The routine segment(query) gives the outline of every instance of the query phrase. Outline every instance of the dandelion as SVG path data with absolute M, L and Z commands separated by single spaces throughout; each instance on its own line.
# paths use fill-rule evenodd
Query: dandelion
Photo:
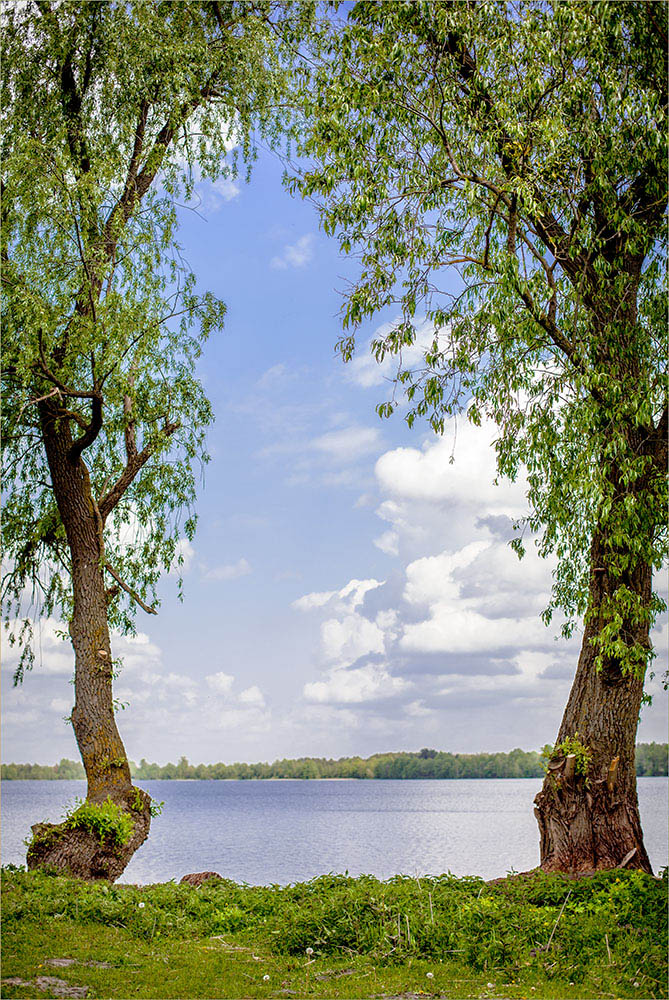
M 140 902 L 138 905 L 138 908 L 141 909 L 145 907 L 145 903 L 144 902 Z
M 427 974 L 426 972 L 426 978 L 431 979 L 435 978 L 434 977 L 434 975 L 432 972 L 428 972 Z
M 306 955 L 309 957 L 313 955 L 314 951 L 312 947 L 307 947 L 306 950 Z
M 263 974 L 263 980 L 264 982 L 268 982 L 270 979 L 270 978 L 269 974 L 265 974 L 264 976 Z

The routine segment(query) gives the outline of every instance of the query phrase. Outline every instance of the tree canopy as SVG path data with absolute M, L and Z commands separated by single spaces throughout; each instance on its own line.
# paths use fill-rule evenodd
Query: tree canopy
M 522 529 L 536 533 L 541 554 L 557 556 L 552 603 L 544 615 L 563 609 L 568 632 L 588 608 L 592 540 L 596 527 L 605 537 L 607 566 L 617 581 L 599 605 L 598 656 L 619 658 L 626 670 L 644 673 L 648 644 L 631 638 L 625 622 L 651 622 L 662 601 L 637 593 L 624 577 L 639 563 L 660 566 L 666 554 L 666 114 L 666 8 L 662 3 L 522 2 L 355 4 L 345 22 L 322 35 L 317 69 L 304 69 L 305 126 L 302 148 L 311 163 L 292 177 L 291 186 L 320 205 L 322 224 L 361 264 L 359 276 L 344 298 L 344 334 L 338 346 L 345 360 L 354 353 L 359 325 L 383 309 L 394 308 L 397 320 L 371 343 L 376 359 L 397 356 L 396 393 L 377 409 L 387 417 L 406 396 L 408 423 L 423 416 L 440 432 L 447 416 L 465 410 L 470 421 L 495 420 L 500 432 L 496 445 L 499 472 L 513 478 L 522 464 L 529 478 L 529 513 L 514 544 L 522 552 Z M 422 365 L 411 369 L 401 358 L 426 319 L 432 334 Z
M 68 439 L 70 459 L 81 459 L 101 537 L 100 560 L 109 584 L 108 620 L 111 627 L 132 630 L 135 608 L 155 609 L 158 575 L 181 562 L 181 539 L 192 537 L 196 521 L 193 506 L 200 469 L 207 460 L 205 432 L 212 419 L 211 407 L 196 376 L 196 364 L 206 337 L 223 326 L 225 305 L 210 294 L 201 294 L 176 239 L 178 202 L 190 198 L 197 180 L 235 176 L 243 164 L 250 170 L 258 141 L 275 144 L 285 124 L 286 56 L 290 45 L 311 15 L 311 4 L 137 1 L 129 3 L 30 3 L 2 7 L 2 79 L 4 102 L 2 146 L 3 424 L 4 463 L 3 600 L 14 638 L 23 633 L 24 647 L 17 678 L 31 661 L 28 610 L 72 618 L 71 553 L 43 443 L 44 405 Z

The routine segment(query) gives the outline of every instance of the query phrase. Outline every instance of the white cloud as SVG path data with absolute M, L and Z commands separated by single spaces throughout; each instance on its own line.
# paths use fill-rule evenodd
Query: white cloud
M 406 584 L 403 597 L 411 604 L 442 604 L 448 600 L 458 600 L 460 587 L 453 581 L 453 571 L 469 565 L 482 552 L 490 548 L 489 543 L 479 541 L 470 543 L 458 552 L 443 552 L 436 556 L 423 558 L 410 563 L 406 568 Z
M 235 199 L 240 194 L 240 187 L 238 183 L 232 179 L 223 177 L 218 179 L 212 183 L 212 190 L 215 196 L 221 199 L 222 202 L 228 202 Z
M 123 636 L 117 633 L 112 634 L 112 650 L 114 657 L 121 658 L 124 673 L 140 673 L 145 681 L 154 681 L 159 678 L 162 667 L 162 653 L 160 647 L 152 641 L 146 633 L 139 632 L 132 636 Z
M 527 507 L 526 496 L 527 486 L 525 478 L 520 476 L 514 484 L 504 479 L 495 485 L 495 455 L 492 445 L 497 433 L 495 425 L 488 421 L 477 427 L 463 417 L 456 422 L 453 418 L 447 423 L 443 437 L 430 439 L 421 451 L 414 448 L 398 448 L 383 454 L 376 463 L 375 474 L 381 490 L 397 500 L 424 501 L 431 503 L 450 503 L 492 514 L 504 514 L 515 517 L 525 514 Z
M 351 427 L 345 429 L 329 432 L 315 439 L 312 443 L 313 448 L 325 454 L 330 459 L 339 463 L 346 463 L 355 461 L 377 450 L 381 445 L 381 434 L 377 428 Z
M 315 608 L 322 607 L 330 601 L 338 592 L 334 591 L 327 591 L 323 592 L 314 592 L 304 595 L 293 602 L 292 607 L 301 611 L 307 611 Z
M 241 558 L 235 563 L 222 565 L 205 571 L 204 576 L 204 580 L 221 581 L 234 579 L 248 575 L 252 572 L 251 566 L 245 558 Z
M 264 708 L 265 704 L 265 699 L 260 689 L 257 685 L 254 685 L 242 691 L 239 696 L 239 702 L 243 705 L 260 708 Z
M 319 703 L 358 704 L 393 697 L 410 688 L 410 683 L 399 677 L 394 677 L 390 675 L 385 665 L 369 664 L 360 668 L 347 670 L 338 667 L 330 670 L 325 680 L 308 683 L 304 686 L 304 696 L 307 700 Z
M 436 605 L 432 610 L 430 618 L 420 623 L 406 625 L 400 645 L 405 651 L 430 653 L 477 653 L 486 652 L 494 656 L 507 649 L 516 649 L 519 644 L 532 647 L 545 645 L 548 638 L 545 628 L 539 619 L 507 618 L 489 619 L 471 610 L 445 605 Z
M 447 439 L 430 438 L 422 448 L 395 449 L 382 455 L 375 466 L 381 499 L 376 513 L 389 527 L 373 542 L 378 548 L 402 560 L 387 582 L 354 580 L 339 590 L 304 595 L 293 606 L 320 616 L 320 675 L 304 684 L 304 700 L 314 703 L 349 706 L 351 712 L 364 714 L 364 726 L 398 734 L 409 732 L 416 722 L 437 733 L 446 722 L 492 706 L 499 717 L 517 700 L 531 698 L 537 702 L 535 720 L 561 707 L 571 663 L 577 659 L 578 636 L 570 644 L 553 642 L 558 628 L 546 629 L 538 616 L 549 595 L 552 564 L 540 559 L 531 544 L 522 564 L 509 546 L 513 519 L 525 511 L 524 483 L 495 485 L 494 426 L 475 427 L 462 420 L 455 435 L 454 421 L 446 428 Z
M 270 268 L 284 270 L 290 268 L 302 268 L 312 260 L 314 253 L 313 247 L 315 240 L 314 234 L 305 234 L 298 239 L 295 243 L 284 246 L 283 250 L 281 254 L 273 257 L 270 262 Z
M 342 618 L 333 618 L 324 622 L 321 629 L 321 638 L 323 651 L 327 660 L 336 661 L 343 665 L 351 664 L 362 656 L 384 652 L 384 636 L 382 630 L 373 622 L 357 614 L 350 614 Z
M 223 672 L 219 672 L 205 677 L 206 682 L 211 689 L 217 694 L 221 694 L 226 695 L 230 693 L 235 680 L 234 676 Z
M 301 611 L 306 611 L 331 605 L 328 610 L 331 612 L 338 609 L 350 612 L 359 606 L 368 592 L 381 586 L 383 582 L 373 579 L 353 579 L 339 590 L 310 593 L 299 598 L 293 602 L 292 607 Z
M 399 554 L 399 535 L 397 531 L 389 530 L 374 540 L 373 544 L 383 552 L 394 557 Z

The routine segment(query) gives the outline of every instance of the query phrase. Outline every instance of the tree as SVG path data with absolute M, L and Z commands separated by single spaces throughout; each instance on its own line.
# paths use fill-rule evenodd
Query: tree
M 282 108 L 287 49 L 310 16 L 310 4 L 258 2 L 111 2 L 70 4 L 33 2 L 3 6 L 2 63 L 5 121 L 2 152 L 3 347 L 5 499 L 3 596 L 12 639 L 23 645 L 16 681 L 31 664 L 30 619 L 25 603 L 44 615 L 60 614 L 67 620 L 75 657 L 75 702 L 71 720 L 86 772 L 88 806 L 77 822 L 37 829 L 27 860 L 91 877 L 117 877 L 149 832 L 150 796 L 134 786 L 114 715 L 111 629 L 132 630 L 135 610 L 156 614 L 156 584 L 162 571 L 181 564 L 180 539 L 193 537 L 196 473 L 206 457 L 204 434 L 213 414 L 194 372 L 204 339 L 223 325 L 224 305 L 209 294 L 200 296 L 176 241 L 176 198 L 191 196 L 196 179 L 235 175 L 240 163 L 251 163 L 258 136 L 271 144 L 279 137 L 286 112 Z M 133 822 L 116 844 L 101 845 L 82 824 L 104 805 L 110 816 L 129 812 Z
M 584 618 L 582 647 L 572 689 L 535 811 L 541 834 L 541 866 L 547 870 L 583 871 L 627 864 L 649 870 L 637 806 L 633 747 L 650 652 L 649 629 L 663 603 L 652 593 L 652 574 L 666 556 L 666 465 L 667 461 L 665 208 L 667 200 L 666 140 L 666 5 L 656 2 L 479 2 L 357 3 L 344 23 L 321 35 L 317 68 L 305 68 L 303 151 L 313 162 L 290 183 L 319 204 L 323 227 L 361 261 L 360 275 L 345 297 L 343 336 L 338 346 L 346 361 L 352 356 L 360 322 L 391 306 L 400 317 L 371 344 L 377 360 L 397 356 L 396 386 L 409 398 L 408 423 L 423 416 L 440 432 L 447 416 L 464 411 L 475 424 L 486 418 L 498 423 L 497 456 L 499 473 L 514 478 L 521 464 L 527 470 L 529 514 L 512 543 L 521 555 L 523 528 L 533 534 L 541 553 L 557 557 L 552 600 L 544 618 L 561 609 L 567 635 Z M 417 326 L 427 318 L 434 333 L 420 369 L 402 363 L 402 350 L 415 343 Z M 385 417 L 396 407 L 395 396 L 378 408 Z M 449 293 L 438 288 L 444 271 L 452 277 Z

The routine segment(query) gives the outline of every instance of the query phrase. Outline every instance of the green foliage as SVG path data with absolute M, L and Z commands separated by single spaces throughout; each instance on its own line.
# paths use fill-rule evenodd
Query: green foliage
M 587 778 L 589 765 L 592 759 L 592 752 L 579 738 L 578 731 L 572 736 L 568 736 L 560 743 L 551 748 L 549 744 L 542 750 L 542 755 L 546 760 L 546 768 L 549 761 L 570 755 L 575 757 L 574 767 L 575 773 L 583 778 Z
M 64 824 L 66 828 L 84 830 L 94 835 L 101 844 L 109 843 L 113 846 L 123 846 L 129 842 L 134 832 L 134 823 L 131 816 L 121 807 L 109 798 L 100 804 L 84 801 L 77 806 L 74 811 L 64 816 Z
M 190 764 L 183 756 L 177 764 L 169 763 L 163 766 L 142 760 L 133 770 L 133 776 L 143 780 L 184 778 L 197 779 L 309 779 L 332 778 L 376 779 L 403 779 L 514 778 L 537 777 L 542 774 L 539 754 L 516 749 L 508 753 L 482 754 L 453 754 L 434 750 L 416 753 L 393 753 L 377 754 L 365 759 L 360 757 L 333 759 L 317 758 L 281 759 L 272 763 Z
M 63 758 L 58 765 L 20 764 L 8 763 L 1 766 L 1 776 L 2 780 L 34 779 L 39 780 L 82 780 L 86 777 L 82 763 Z
M 395 359 L 394 396 L 377 409 L 386 418 L 406 396 L 408 424 L 422 417 L 439 433 L 463 409 L 470 420 L 495 422 L 498 471 L 514 480 L 523 468 L 528 479 L 528 515 L 520 519 L 514 547 L 522 555 L 524 534 L 535 537 L 541 555 L 556 557 L 552 600 L 543 617 L 562 611 L 566 635 L 589 608 L 591 571 L 601 573 L 605 596 L 591 607 L 598 665 L 615 662 L 623 673 L 643 674 L 650 652 L 643 636 L 663 603 L 633 581 L 642 567 L 660 568 L 667 553 L 666 230 L 667 177 L 665 41 L 668 9 L 661 3 L 574 2 L 550 4 L 485 0 L 475 4 L 440 1 L 428 3 L 356 3 L 345 22 L 321 33 L 313 67 L 303 69 L 304 128 L 300 150 L 309 158 L 303 172 L 293 174 L 289 186 L 319 204 L 323 228 L 360 261 L 359 277 L 345 297 L 342 359 L 352 358 L 360 325 L 382 313 L 392 318 L 377 330 L 370 349 L 377 360 Z M 601 563 L 590 566 L 591 541 L 598 538 Z
M 454 754 L 433 750 L 427 751 L 377 754 L 369 758 L 341 758 L 336 760 L 321 758 L 303 758 L 296 760 L 278 760 L 273 763 L 191 764 L 183 757 L 178 764 L 159 765 L 142 759 L 139 765 L 129 762 L 132 776 L 141 780 L 185 778 L 201 780 L 231 779 L 324 778 L 388 779 L 526 778 L 542 777 L 554 752 L 552 746 L 546 745 L 540 753 L 514 750 L 509 753 L 481 754 Z M 52 767 L 34 764 L 1 764 L 1 780 L 84 778 L 83 766 L 64 760 Z M 636 745 L 636 771 L 639 776 L 659 776 L 668 774 L 668 744 L 649 743 Z M 152 815 L 157 815 L 164 803 L 151 803 Z
M 309 948 L 316 963 L 328 958 L 365 956 L 381 969 L 422 961 L 435 963 L 427 968 L 456 960 L 465 968 L 521 978 L 537 975 L 558 987 L 562 980 L 580 984 L 596 971 L 608 977 L 605 992 L 618 996 L 632 995 L 632 979 L 643 981 L 645 996 L 657 996 L 666 977 L 667 889 L 666 872 L 660 881 L 640 872 L 609 872 L 578 881 L 540 874 L 530 878 L 515 877 L 498 884 L 451 876 L 411 878 L 398 876 L 384 883 L 369 876 L 325 875 L 306 883 L 285 886 L 240 886 L 228 881 L 206 883 L 196 890 L 172 883 L 142 888 L 85 883 L 65 878 L 47 878 L 36 872 L 5 871 L 3 917 L 6 935 L 36 922 L 49 927 L 55 919 L 70 921 L 89 938 L 96 928 L 119 927 L 139 942 L 182 941 L 237 934 L 239 945 L 250 944 L 257 955 L 263 947 L 304 961 Z
M 311 3 L 181 2 L 85 2 L 74 4 L 35 3 L 2 5 L 3 130 L 2 134 L 3 362 L 3 597 L 11 640 L 23 648 L 16 679 L 32 664 L 31 614 L 72 616 L 70 540 L 60 517 L 68 499 L 56 495 L 42 441 L 46 424 L 54 429 L 81 471 L 91 513 L 97 519 L 100 567 L 107 574 L 109 625 L 132 632 L 137 600 L 156 604 L 156 584 L 162 572 L 182 567 L 184 542 L 192 539 L 196 524 L 194 504 L 198 480 L 208 459 L 205 435 L 214 415 L 195 371 L 206 339 L 223 327 L 225 305 L 210 293 L 201 294 L 176 240 L 178 202 L 192 197 L 198 179 L 232 178 L 253 163 L 257 143 L 278 144 L 287 117 L 286 74 L 291 48 L 312 17 Z

